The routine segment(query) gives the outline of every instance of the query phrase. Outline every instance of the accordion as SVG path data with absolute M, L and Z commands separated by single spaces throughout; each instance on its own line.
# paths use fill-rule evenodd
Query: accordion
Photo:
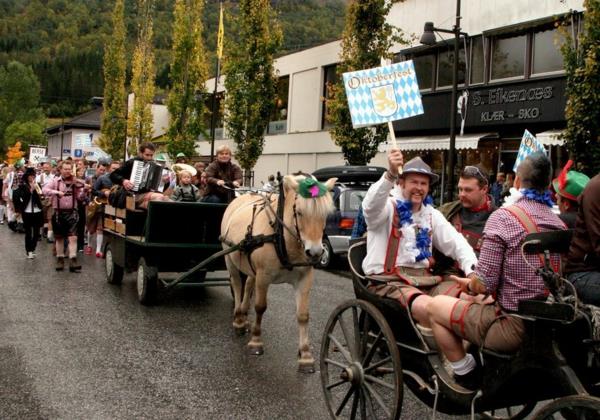
M 131 176 L 131 181 L 134 185 L 132 191 L 137 192 L 154 191 L 158 190 L 161 185 L 163 167 L 157 163 L 149 161 L 147 162 L 135 160 L 133 164 Z

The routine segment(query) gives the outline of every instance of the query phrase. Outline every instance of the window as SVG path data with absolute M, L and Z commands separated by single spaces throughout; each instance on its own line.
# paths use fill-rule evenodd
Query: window
M 471 39 L 471 67 L 470 84 L 478 84 L 484 82 L 485 63 L 484 44 L 482 36 L 478 36 Z
M 412 57 L 414 64 L 416 74 L 420 90 L 428 90 L 432 89 L 434 80 L 435 57 L 432 53 L 427 55 L 423 55 Z
M 271 115 L 267 131 L 268 134 L 282 134 L 287 132 L 287 113 L 288 105 L 289 83 L 289 75 L 278 79 L 276 91 L 275 106 Z
M 546 73 L 560 71 L 564 69 L 563 57 L 560 51 L 560 46 L 565 42 L 564 35 L 556 28 L 550 28 L 534 33 L 533 38 L 533 65 L 532 74 Z
M 493 39 L 493 45 L 491 57 L 491 79 L 504 79 L 509 78 L 524 77 L 525 73 L 525 63 L 526 53 L 527 35 L 521 35 L 510 37 L 500 37 Z
M 322 96 L 323 103 L 322 112 L 322 129 L 328 129 L 332 124 L 328 120 L 329 114 L 328 103 L 327 101 L 332 98 L 331 87 L 336 84 L 338 80 L 337 73 L 337 66 L 338 65 L 334 64 L 329 66 L 324 67 L 324 80 Z
M 441 50 L 438 54 L 438 71 L 437 86 L 438 88 L 445 87 L 450 87 L 452 84 L 454 56 L 454 47 L 450 47 L 449 49 Z M 466 68 L 466 64 L 464 46 L 461 45 L 459 51 L 458 76 L 458 84 L 460 85 L 465 83 Z M 460 40 L 461 44 L 464 42 Z
M 224 92 L 218 92 L 216 98 L 216 102 L 215 135 L 215 139 L 219 140 L 224 138 L 223 121 L 224 123 Z M 213 101 L 212 103 L 213 94 L 205 94 L 204 109 L 204 123 L 210 140 L 211 119 Z

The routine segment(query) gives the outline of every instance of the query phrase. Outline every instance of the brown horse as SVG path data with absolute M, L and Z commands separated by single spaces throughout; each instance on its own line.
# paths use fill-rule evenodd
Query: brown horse
M 287 175 L 283 180 L 283 185 L 285 201 L 282 221 L 284 225 L 283 231 L 285 247 L 291 264 L 302 264 L 290 270 L 284 268 L 277 254 L 274 243 L 268 242 L 250 251 L 238 251 L 228 254 L 225 258 L 235 299 L 233 327 L 240 333 L 245 333 L 249 327 L 248 312 L 252 296 L 254 291 L 256 319 L 251 331 L 251 338 L 248 344 L 250 354 L 259 355 L 263 354 L 263 345 L 261 337 L 261 324 L 263 315 L 267 307 L 267 291 L 270 284 L 287 283 L 294 285 L 296 296 L 296 312 L 299 329 L 299 370 L 308 373 L 314 372 L 314 360 L 310 350 L 308 334 L 308 319 L 309 294 L 313 279 L 314 269 L 309 260 L 318 258 L 322 253 L 322 236 L 327 216 L 333 209 L 333 202 L 329 191 L 333 188 L 336 178 L 330 179 L 323 185 L 328 190 L 324 195 L 306 199 L 298 193 L 299 184 L 306 178 L 302 175 L 296 176 Z M 242 242 L 250 228 L 252 235 L 271 235 L 275 232 L 276 212 L 279 194 L 268 196 L 256 194 L 247 194 L 239 197 L 230 203 L 223 217 L 221 228 L 224 248 Z M 243 284 L 241 274 L 245 274 L 247 278 Z

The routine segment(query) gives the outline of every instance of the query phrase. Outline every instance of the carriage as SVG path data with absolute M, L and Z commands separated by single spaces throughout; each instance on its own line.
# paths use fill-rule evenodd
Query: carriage
M 227 204 L 168 202 L 149 202 L 148 211 L 136 210 L 132 202 L 127 208 L 119 209 L 106 205 L 104 217 L 104 233 L 105 241 L 104 250 L 106 279 L 109 284 L 120 284 L 125 271 L 137 273 L 136 281 L 138 301 L 145 305 L 155 303 L 160 292 L 178 285 L 213 286 L 229 286 L 228 278 L 207 278 L 207 272 L 226 269 L 222 253 L 223 249 L 219 240 L 221 220 Z M 172 273 L 178 273 L 174 279 Z
M 475 391 L 464 389 L 454 381 L 442 355 L 428 345 L 417 329 L 410 313 L 394 300 L 376 295 L 368 289 L 369 280 L 362 271 L 362 261 L 366 254 L 366 242 L 360 239 L 350 247 L 348 258 L 356 297 L 339 305 L 332 313 L 326 325 L 322 339 L 320 365 L 322 386 L 328 410 L 332 418 L 397 419 L 401 416 L 404 385 L 420 400 L 432 408 L 432 419 L 438 412 L 490 419 L 523 419 L 533 412 L 539 402 L 543 401 L 543 408 L 532 418 L 600 419 L 600 395 L 599 340 L 593 329 L 593 317 L 575 297 L 565 297 L 569 284 L 553 271 L 548 262 L 539 271 L 552 295 L 549 301 L 521 301 L 517 315 L 525 321 L 526 333 L 522 347 L 516 353 L 506 354 L 471 345 L 469 350 L 483 369 L 482 388 Z M 532 234 L 526 238 L 523 252 L 533 253 L 564 252 L 568 247 L 571 231 Z

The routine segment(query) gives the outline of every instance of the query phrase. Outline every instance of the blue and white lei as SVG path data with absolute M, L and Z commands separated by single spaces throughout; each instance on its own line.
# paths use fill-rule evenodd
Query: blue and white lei
M 415 262 L 417 262 L 428 259 L 432 256 L 431 247 L 431 241 L 430 228 L 417 225 L 413 222 L 412 203 L 410 200 L 397 200 L 396 205 L 396 209 L 399 219 L 400 226 L 403 233 L 403 237 L 406 241 L 406 247 L 401 251 L 413 254 Z M 433 204 L 433 198 L 428 195 L 423 202 L 423 206 L 429 206 Z M 414 242 L 412 237 L 414 234 Z

